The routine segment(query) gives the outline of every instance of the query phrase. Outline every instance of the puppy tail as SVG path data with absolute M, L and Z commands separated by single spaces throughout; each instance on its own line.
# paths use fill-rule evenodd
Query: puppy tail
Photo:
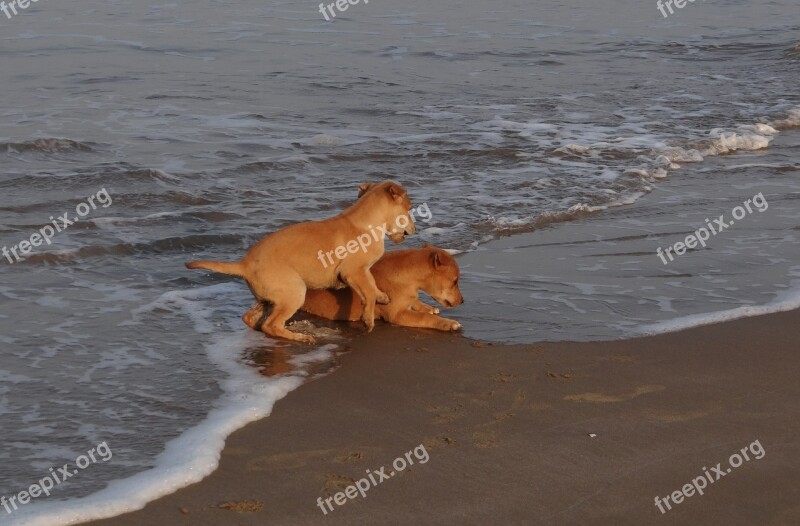
M 227 262 L 201 261 L 186 262 L 186 267 L 189 269 L 203 269 L 224 274 L 242 277 L 244 270 L 240 262 L 235 262 L 231 263 Z

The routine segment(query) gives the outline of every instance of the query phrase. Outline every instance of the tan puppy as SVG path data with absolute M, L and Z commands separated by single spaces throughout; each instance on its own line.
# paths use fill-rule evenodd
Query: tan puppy
M 451 331 L 461 329 L 461 323 L 438 316 L 439 310 L 420 301 L 417 296 L 420 290 L 426 293 L 444 307 L 453 307 L 464 303 L 458 284 L 460 272 L 457 262 L 445 251 L 435 247 L 427 246 L 421 249 L 413 249 L 388 252 L 372 267 L 371 271 L 379 288 L 387 293 L 391 301 L 386 305 L 376 305 L 376 316 L 396 325 Z M 302 310 L 331 320 L 356 321 L 362 316 L 363 306 L 351 289 L 335 290 L 313 290 L 308 292 Z M 242 319 L 254 329 L 264 312 L 262 304 L 256 304 Z
M 389 297 L 378 289 L 369 268 L 384 254 L 384 233 L 397 244 L 416 231 L 410 212 L 412 204 L 405 190 L 392 180 L 378 184 L 368 182 L 359 188 L 359 198 L 356 203 L 337 216 L 326 220 L 301 223 L 287 227 L 265 237 L 250 249 L 241 261 L 228 263 L 208 261 L 189 262 L 186 266 L 191 269 L 205 269 L 244 278 L 257 300 L 274 304 L 271 313 L 259 328 L 268 335 L 313 344 L 313 337 L 288 330 L 284 325 L 304 303 L 307 290 L 350 287 L 356 292 L 363 306 L 362 319 L 370 331 L 374 328 L 375 302 L 388 303 Z

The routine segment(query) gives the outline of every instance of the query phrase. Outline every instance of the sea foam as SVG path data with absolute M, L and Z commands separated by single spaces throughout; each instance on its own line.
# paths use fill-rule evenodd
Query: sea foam
M 730 321 L 743 318 L 788 311 L 800 308 L 800 283 L 795 282 L 789 290 L 781 292 L 768 304 L 744 306 L 716 312 L 694 314 L 652 324 L 645 325 L 637 328 L 637 332 L 643 335 L 650 335 L 671 332 L 675 332 L 695 327 Z
M 302 371 L 295 375 L 267 378 L 235 359 L 248 345 L 248 332 L 244 330 L 233 331 L 219 330 L 213 309 L 203 302 L 236 290 L 236 284 L 228 283 L 190 290 L 167 292 L 155 301 L 134 311 L 137 317 L 160 310 L 181 311 L 192 320 L 196 331 L 209 335 L 205 348 L 208 359 L 221 370 L 219 384 L 224 394 L 214 405 L 205 420 L 168 443 L 155 462 L 155 467 L 125 479 L 114 481 L 104 489 L 86 497 L 59 502 L 33 503 L 14 512 L 6 523 L 12 526 L 49 526 L 78 523 L 106 518 L 141 509 L 149 502 L 202 480 L 217 469 L 226 438 L 232 433 L 249 423 L 269 416 L 275 403 L 304 382 Z M 300 365 L 322 359 L 333 353 L 333 346 L 329 344 L 315 351 L 305 359 L 299 357 L 295 360 Z

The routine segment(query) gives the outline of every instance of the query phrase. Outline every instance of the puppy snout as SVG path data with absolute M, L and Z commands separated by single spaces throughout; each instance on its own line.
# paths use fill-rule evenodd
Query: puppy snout
M 455 302 L 454 302 L 453 306 L 458 306 L 464 304 L 465 302 L 463 295 L 459 291 Z
M 406 236 L 407 235 L 413 235 L 416 231 L 416 226 L 413 220 L 410 220 L 410 221 L 404 232 Z

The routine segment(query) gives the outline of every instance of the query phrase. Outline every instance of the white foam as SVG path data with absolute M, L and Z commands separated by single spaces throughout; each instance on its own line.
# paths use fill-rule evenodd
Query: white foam
M 772 123 L 772 126 L 785 129 L 787 128 L 800 127 L 800 107 L 788 110 L 787 115 L 788 116 L 783 119 L 778 120 Z
M 206 419 L 167 444 L 164 450 L 156 459 L 156 467 L 122 480 L 112 482 L 104 489 L 87 497 L 61 502 L 34 503 L 14 513 L 7 524 L 14 526 L 51 526 L 78 523 L 106 518 L 141 509 L 149 502 L 200 481 L 217 469 L 227 436 L 249 423 L 264 418 L 270 414 L 276 401 L 301 385 L 305 379 L 299 376 L 265 377 L 233 358 L 246 347 L 249 333 L 242 330 L 220 330 L 218 316 L 214 317 L 214 310 L 204 306 L 200 300 L 218 298 L 223 294 L 237 291 L 236 284 L 227 283 L 188 291 L 173 291 L 164 294 L 154 302 L 135 311 L 137 316 L 162 309 L 179 310 L 192 319 L 197 331 L 208 335 L 206 351 L 210 361 L 220 369 L 222 378 L 219 383 L 224 394 L 214 405 Z M 327 345 L 320 352 L 331 353 Z
M 719 155 L 740 150 L 749 151 L 753 151 L 768 148 L 772 138 L 772 134 L 764 135 L 759 133 L 749 132 L 735 133 L 737 132 L 725 132 L 716 128 L 709 133 L 712 138 L 711 144 L 702 152 L 706 155 Z
M 296 356 L 295 356 L 287 361 L 292 365 L 299 366 L 321 362 L 328 360 L 333 356 L 335 350 L 338 346 L 334 344 L 328 344 L 314 351 Z
M 622 204 L 630 204 L 641 195 L 635 194 L 632 201 L 628 202 L 627 199 L 615 201 L 606 206 L 596 206 L 580 203 L 571 206 L 564 211 L 545 211 L 536 215 L 520 217 L 515 215 L 498 217 L 490 216 L 486 219 L 495 227 L 501 229 L 521 229 L 535 226 L 541 223 L 548 223 L 557 221 L 561 218 L 567 219 L 576 215 L 592 213 L 604 210 L 610 206 L 614 206 Z
M 685 149 L 677 147 L 675 148 L 668 148 L 661 154 L 665 157 L 672 163 L 686 163 L 701 162 L 704 160 L 704 156 L 696 149 Z
M 447 234 L 448 230 L 444 228 L 438 227 L 429 227 L 421 231 L 418 231 L 418 234 L 424 238 L 434 236 L 439 236 Z
M 759 123 L 752 125 L 744 125 L 740 126 L 741 129 L 751 131 L 763 135 L 775 135 L 780 132 L 771 126 L 766 124 Z
M 577 144 L 567 144 L 555 150 L 557 152 L 566 154 L 579 155 L 584 155 L 590 152 L 592 148 Z
M 764 305 L 752 306 L 744 306 L 723 311 L 695 314 L 647 325 L 637 328 L 637 332 L 643 335 L 648 335 L 679 331 L 694 327 L 707 325 L 749 317 L 788 311 L 800 308 L 800 286 L 795 282 L 790 290 L 779 293 L 773 301 Z

